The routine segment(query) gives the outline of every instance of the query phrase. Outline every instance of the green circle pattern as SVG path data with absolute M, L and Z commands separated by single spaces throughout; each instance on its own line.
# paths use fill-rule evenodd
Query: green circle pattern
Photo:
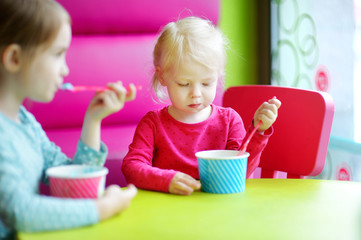
M 293 59 L 287 59 L 288 62 L 293 60 L 294 66 L 294 72 L 292 75 L 292 79 L 287 79 L 276 64 L 272 64 L 271 77 L 273 83 L 277 85 L 296 87 L 300 87 L 312 89 L 314 87 L 310 76 L 304 72 L 301 72 L 302 66 L 309 70 L 313 70 L 317 64 L 319 57 L 319 50 L 317 42 L 317 31 L 315 23 L 312 17 L 308 14 L 303 13 L 299 14 L 300 10 L 296 0 L 273 0 L 271 1 L 277 5 L 277 19 L 279 27 L 278 31 L 289 37 L 278 40 L 275 48 L 271 54 L 273 63 L 278 62 L 283 59 L 280 59 L 282 52 L 289 49 L 293 56 Z M 285 9 L 286 4 L 288 11 L 291 7 L 295 17 L 288 22 L 290 22 L 289 26 L 286 26 L 286 20 L 282 18 L 282 13 Z M 302 27 L 306 26 L 308 26 L 309 31 L 305 34 Z M 290 40 L 294 39 L 294 41 Z

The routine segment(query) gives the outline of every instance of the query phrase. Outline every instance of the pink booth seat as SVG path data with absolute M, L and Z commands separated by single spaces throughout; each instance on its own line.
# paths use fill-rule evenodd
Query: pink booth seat
M 132 140 L 135 129 L 139 121 L 148 111 L 160 108 L 165 105 L 153 102 L 150 90 L 150 84 L 153 72 L 152 53 L 156 38 L 162 26 L 171 21 L 191 15 L 207 18 L 217 24 L 220 0 L 106 0 L 102 1 L 94 0 L 58 0 L 69 12 L 72 18 L 73 38 L 67 56 L 67 62 L 71 73 L 65 78 L 65 82 L 69 82 L 75 85 L 95 85 L 104 86 L 109 82 L 121 80 L 126 87 L 130 83 L 141 85 L 143 89 L 137 93 L 136 100 L 127 103 L 121 111 L 110 116 L 103 120 L 102 125 L 101 139 L 108 146 L 109 152 L 105 166 L 109 168 L 109 173 L 107 177 L 107 184 L 117 184 L 123 187 L 127 184 L 120 168 L 123 159 Z M 90 100 L 94 93 L 90 92 L 80 92 L 76 93 L 59 91 L 52 102 L 47 104 L 28 102 L 25 105 L 34 115 L 42 125 L 50 140 L 56 143 L 70 158 L 74 155 L 79 137 L 84 116 Z M 223 89 L 219 89 L 215 102 L 221 105 Z

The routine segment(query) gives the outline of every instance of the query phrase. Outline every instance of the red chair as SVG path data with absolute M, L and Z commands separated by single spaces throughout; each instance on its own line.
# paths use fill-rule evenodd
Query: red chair
M 287 173 L 287 178 L 302 178 L 305 176 L 315 176 L 321 173 L 325 163 L 333 118 L 334 112 L 334 103 L 331 96 L 327 93 L 308 90 L 285 87 L 260 85 L 254 85 L 250 86 L 243 86 L 231 87 L 226 90 L 223 97 L 223 106 L 235 109 L 241 116 L 246 127 L 251 123 L 255 112 L 261 103 L 275 96 L 283 103 L 279 111 L 277 120 L 274 124 L 274 133 L 270 138 L 268 143 L 262 155 L 259 167 L 261 168 L 261 178 L 277 178 L 279 171 Z

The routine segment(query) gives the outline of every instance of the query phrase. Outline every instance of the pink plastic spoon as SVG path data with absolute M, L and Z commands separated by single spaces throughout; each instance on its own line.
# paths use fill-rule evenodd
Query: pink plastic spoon
M 66 90 L 74 92 L 85 91 L 104 91 L 109 89 L 107 87 L 99 86 L 74 86 L 70 83 L 65 83 L 59 88 L 62 90 Z M 139 85 L 135 87 L 137 90 L 141 90 L 142 88 L 143 87 Z M 129 91 L 129 87 L 126 87 L 127 91 Z
M 262 123 L 261 119 L 252 131 L 246 140 L 245 144 L 243 145 L 241 149 L 237 155 L 238 156 L 242 155 L 244 154 L 251 139 L 259 127 Z

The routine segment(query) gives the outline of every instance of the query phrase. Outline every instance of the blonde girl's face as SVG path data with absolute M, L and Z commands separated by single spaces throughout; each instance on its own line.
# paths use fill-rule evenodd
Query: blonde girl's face
M 213 101 L 216 95 L 217 83 L 219 75 L 217 70 L 213 70 L 193 61 L 185 61 L 175 74 L 166 74 L 161 85 L 166 86 L 169 97 L 172 103 L 171 108 L 175 115 L 179 116 L 196 115 L 210 109 L 210 105 Z
M 28 74 L 25 80 L 26 97 L 36 101 L 45 102 L 51 101 L 59 87 L 63 82 L 63 77 L 69 74 L 69 70 L 65 60 L 66 52 L 69 47 L 71 39 L 71 28 L 69 23 L 63 22 L 57 35 L 48 48 L 39 50 L 36 54 L 29 68 Z

